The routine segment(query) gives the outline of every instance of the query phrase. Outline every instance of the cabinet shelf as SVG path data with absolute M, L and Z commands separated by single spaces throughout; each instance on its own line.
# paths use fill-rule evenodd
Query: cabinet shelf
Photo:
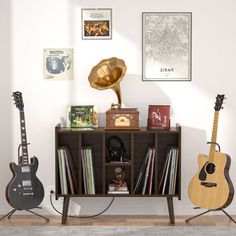
M 131 166 L 131 162 L 127 163 L 123 162 L 111 162 L 109 163 L 105 163 L 105 166 Z
M 174 222 L 173 197 L 181 199 L 181 126 L 168 129 L 158 130 L 149 130 L 144 127 L 139 130 L 106 130 L 103 128 L 98 128 L 91 130 L 85 130 L 66 128 L 56 126 L 55 131 L 55 172 L 56 200 L 60 197 L 64 197 L 62 224 L 66 223 L 70 197 L 147 197 L 166 197 L 170 220 L 173 225 Z M 67 146 L 70 152 L 75 171 L 77 192 L 74 194 L 62 194 L 60 180 L 58 156 L 57 149 L 62 146 Z M 176 179 L 174 191 L 170 195 L 165 191 L 161 191 L 165 194 L 160 194 L 159 190 L 162 182 L 163 171 L 166 160 L 166 154 L 169 146 L 173 145 L 178 148 L 178 164 L 176 170 Z M 152 182 L 148 182 L 152 189 L 151 194 L 145 194 L 135 191 L 137 180 L 140 172 L 140 168 L 146 155 L 149 147 L 155 148 Z M 85 194 L 82 157 L 81 150 L 87 146 L 92 147 L 92 152 L 94 176 L 95 194 Z M 113 135 L 118 136 L 124 143 L 126 150 L 127 157 L 132 161 L 129 162 L 110 162 L 109 155 L 107 148 L 107 140 Z M 125 181 L 127 184 L 130 194 L 107 194 L 109 184 L 114 178 L 114 171 L 118 166 L 125 170 Z

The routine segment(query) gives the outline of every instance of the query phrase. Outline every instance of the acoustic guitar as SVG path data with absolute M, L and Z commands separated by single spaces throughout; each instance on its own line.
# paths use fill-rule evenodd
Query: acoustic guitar
M 27 143 L 26 130 L 24 110 L 24 106 L 21 92 L 17 92 L 12 93 L 14 98 L 16 106 L 19 110 L 20 114 L 21 138 L 21 143 L 18 149 L 18 164 L 13 162 L 9 164 L 11 170 L 13 174 L 13 176 L 6 188 L 6 198 L 9 204 L 14 208 L 20 210 L 26 210 L 34 208 L 38 206 L 42 201 L 44 197 L 44 189 L 42 184 L 35 174 L 38 168 L 38 161 L 37 157 L 32 157 L 30 163 L 29 163 Z M 20 156 L 20 148 L 22 153 Z
M 228 206 L 231 202 L 233 198 L 234 192 L 234 188 L 229 176 L 229 171 L 231 160 L 229 155 L 216 151 L 216 147 L 218 144 L 216 143 L 218 124 L 219 112 L 222 108 L 222 104 L 224 99 L 224 95 L 217 95 L 214 109 L 215 111 L 214 116 L 214 120 L 212 134 L 212 138 L 210 144 L 210 149 L 209 156 L 204 155 L 200 154 L 198 157 L 198 162 L 199 168 L 196 175 L 192 179 L 189 185 L 188 191 L 189 197 L 193 204 L 201 208 L 214 209 L 222 209 Z

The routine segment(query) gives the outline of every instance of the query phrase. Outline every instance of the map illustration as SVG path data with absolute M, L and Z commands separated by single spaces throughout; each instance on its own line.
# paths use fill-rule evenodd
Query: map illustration
M 143 62 L 144 70 L 144 77 L 149 80 L 154 79 L 164 79 L 168 78 L 173 79 L 189 79 L 190 71 L 189 65 L 190 63 L 190 47 L 191 49 L 190 40 L 190 35 L 191 31 L 190 26 L 190 20 L 188 14 L 165 14 L 145 13 L 143 21 L 144 26 L 143 39 L 143 46 L 144 64 Z

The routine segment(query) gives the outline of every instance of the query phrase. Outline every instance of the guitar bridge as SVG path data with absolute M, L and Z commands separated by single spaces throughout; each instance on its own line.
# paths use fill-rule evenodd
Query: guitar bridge
M 218 185 L 216 183 L 208 182 L 201 182 L 201 186 L 202 185 L 206 187 L 215 187 Z

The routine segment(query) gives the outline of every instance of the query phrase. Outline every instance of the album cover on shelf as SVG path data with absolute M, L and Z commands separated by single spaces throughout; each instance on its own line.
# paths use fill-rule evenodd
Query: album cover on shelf
M 150 129 L 169 129 L 170 127 L 170 106 L 168 105 L 149 105 L 148 110 L 148 116 L 147 127 Z
M 67 109 L 67 127 L 72 128 L 93 128 L 98 127 L 98 117 L 97 106 L 95 105 L 77 105 L 73 106 L 68 106 Z

